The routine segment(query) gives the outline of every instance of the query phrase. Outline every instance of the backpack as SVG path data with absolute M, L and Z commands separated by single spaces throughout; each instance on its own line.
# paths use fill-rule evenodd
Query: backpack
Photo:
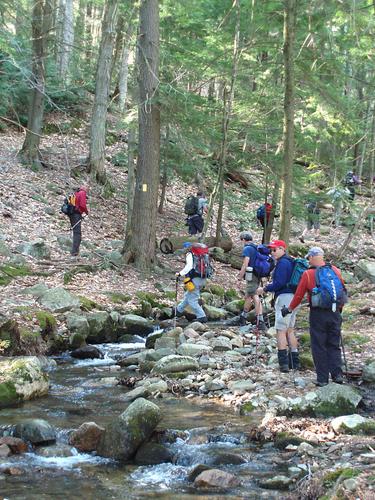
M 262 205 L 257 209 L 256 214 L 257 219 L 264 219 L 265 215 L 265 205 Z
M 270 249 L 265 245 L 258 245 L 257 247 L 253 245 L 257 251 L 255 259 L 253 265 L 253 271 L 255 275 L 259 278 L 268 277 L 273 270 L 275 266 L 275 262 L 272 258 L 270 254 Z
M 71 194 L 66 196 L 61 207 L 61 212 L 65 214 L 66 215 L 72 215 L 75 211 L 76 199 L 76 195 L 77 194 L 73 193 Z
M 298 286 L 298 285 L 303 273 L 309 268 L 309 264 L 307 260 L 308 259 L 300 258 L 295 258 L 289 257 L 293 262 L 293 268 L 291 276 L 289 281 L 287 285 L 293 292 L 295 292 Z
M 194 243 L 192 246 L 191 251 L 193 258 L 193 268 L 188 274 L 191 278 L 198 277 L 205 279 L 213 276 L 214 271 L 210 260 L 209 251 L 208 247 L 204 244 L 200 243 Z
M 199 210 L 199 198 L 195 196 L 189 196 L 186 201 L 185 203 L 184 210 L 185 214 L 189 215 L 193 215 L 198 214 Z
M 319 214 L 318 202 L 314 201 L 307 203 L 306 206 L 307 212 L 311 214 Z
M 311 306 L 326 309 L 330 309 L 333 311 L 337 311 L 337 305 L 340 309 L 347 301 L 347 293 L 343 284 L 338 276 L 329 264 L 317 267 L 315 273 L 316 287 L 312 290 L 311 301 Z

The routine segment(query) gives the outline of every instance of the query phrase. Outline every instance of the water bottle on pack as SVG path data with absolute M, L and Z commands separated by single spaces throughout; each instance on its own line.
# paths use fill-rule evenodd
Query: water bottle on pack
M 246 281 L 252 281 L 253 277 L 253 268 L 251 267 L 247 267 L 246 270 L 245 277 Z

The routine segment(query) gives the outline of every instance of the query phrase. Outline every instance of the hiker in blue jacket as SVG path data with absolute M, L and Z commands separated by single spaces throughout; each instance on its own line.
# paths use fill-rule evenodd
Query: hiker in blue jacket
M 266 292 L 273 292 L 275 301 L 275 326 L 277 333 L 278 359 L 281 372 L 288 372 L 289 368 L 300 369 L 298 347 L 298 343 L 294 333 L 297 310 L 293 311 L 293 315 L 283 317 L 281 311 L 284 306 L 288 307 L 293 297 L 294 293 L 288 285 L 292 274 L 294 265 L 293 260 L 286 253 L 287 246 L 283 240 L 275 240 L 268 245 L 271 249 L 273 258 L 276 260 L 276 265 L 272 275 L 272 282 L 263 287 L 257 288 L 257 294 L 261 295 Z M 289 345 L 289 354 L 287 349 Z

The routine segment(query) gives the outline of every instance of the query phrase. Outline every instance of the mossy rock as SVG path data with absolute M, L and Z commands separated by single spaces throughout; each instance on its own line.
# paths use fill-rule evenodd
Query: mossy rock
M 112 302 L 118 304 L 125 303 L 129 302 L 132 298 L 130 295 L 124 294 L 120 292 L 108 292 L 105 294 L 107 294 L 111 301 Z
M 211 283 L 207 285 L 206 285 L 204 289 L 206 291 L 223 298 L 225 296 L 225 292 L 224 288 L 219 285 Z
M 250 415 L 256 408 L 251 401 L 246 401 L 248 402 L 243 403 L 240 408 L 240 415 L 245 416 Z
M 93 300 L 89 298 L 82 296 L 78 296 L 78 298 L 80 302 L 80 308 L 82 311 L 89 312 L 93 310 L 94 309 L 102 309 L 102 307 Z
M 303 439 L 286 432 L 281 432 L 276 435 L 276 436 L 274 440 L 274 445 L 277 449 L 281 450 L 285 449 L 288 445 L 292 445 L 299 446 L 300 444 L 304 442 L 308 442 L 309 444 L 314 445 L 314 443 L 312 443 Z
M 10 406 L 16 404 L 22 400 L 21 396 L 17 394 L 16 390 L 15 385 L 12 381 L 7 381 L 3 382 L 0 382 L 0 407 L 5 407 Z
M 334 485 L 337 481 L 339 478 L 343 480 L 357 477 L 361 472 L 361 470 L 360 469 L 348 468 L 341 468 L 334 471 L 326 473 L 323 478 L 323 483 L 325 487 L 330 487 Z
M 20 264 L 20 265 L 11 264 L 8 264 L 0 266 L 0 286 L 5 286 L 9 284 L 13 279 L 22 276 L 26 276 L 32 274 L 28 266 Z
M 239 299 L 240 297 L 237 290 L 231 288 L 227 290 L 225 290 L 224 297 L 226 301 L 230 301 Z
M 50 312 L 44 311 L 36 311 L 35 315 L 39 323 L 39 326 L 41 330 L 41 335 L 43 339 L 52 336 L 56 333 L 57 327 L 57 322 L 54 316 Z
M 135 295 L 140 299 L 141 303 L 142 301 L 147 302 L 153 307 L 163 307 L 167 305 L 160 302 L 159 296 L 151 292 L 139 291 Z
M 70 347 L 73 349 L 77 349 L 85 345 L 86 345 L 86 343 L 85 336 L 78 332 L 74 332 L 70 337 L 69 342 Z
M 314 369 L 315 367 L 313 359 L 311 353 L 305 352 L 304 353 L 300 353 L 300 356 L 299 356 L 301 368 L 310 369 Z

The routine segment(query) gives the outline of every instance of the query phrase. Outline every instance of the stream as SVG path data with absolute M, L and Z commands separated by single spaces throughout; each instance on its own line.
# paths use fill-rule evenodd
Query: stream
M 211 402 L 170 396 L 153 400 L 161 409 L 163 418 L 157 430 L 174 430 L 179 431 L 177 440 L 169 445 L 174 456 L 174 462 L 150 466 L 126 465 L 93 454 L 81 453 L 68 444 L 69 431 L 78 427 L 84 422 L 93 421 L 104 427 L 129 405 L 120 399 L 129 389 L 111 384 L 111 378 L 134 376 L 134 372 L 123 369 L 115 371 L 116 358 L 143 348 L 145 344 L 103 344 L 96 346 L 106 355 L 102 360 L 76 360 L 67 355 L 55 358 L 57 366 L 49 372 L 50 380 L 49 396 L 27 402 L 17 408 L 5 408 L 0 411 L 0 431 L 27 418 L 43 418 L 57 429 L 57 440 L 55 445 L 38 447 L 31 452 L 6 458 L 0 458 L 0 498 L 9 499 L 48 499 L 52 498 L 97 499 L 130 499 L 156 498 L 175 500 L 217 498 L 280 498 L 280 491 L 259 488 L 258 481 L 280 474 L 288 474 L 287 465 L 278 451 L 269 443 L 262 445 L 249 442 L 245 434 L 256 421 L 253 417 L 245 417 L 234 414 L 232 410 Z M 241 485 L 226 493 L 198 491 L 188 479 L 189 472 L 198 464 L 207 464 L 235 474 L 241 481 Z M 17 475 L 6 475 L 1 472 L 5 467 L 15 467 L 22 472 Z M 241 456 L 235 466 L 230 458 L 234 454 Z M 218 455 L 222 461 L 218 466 Z

